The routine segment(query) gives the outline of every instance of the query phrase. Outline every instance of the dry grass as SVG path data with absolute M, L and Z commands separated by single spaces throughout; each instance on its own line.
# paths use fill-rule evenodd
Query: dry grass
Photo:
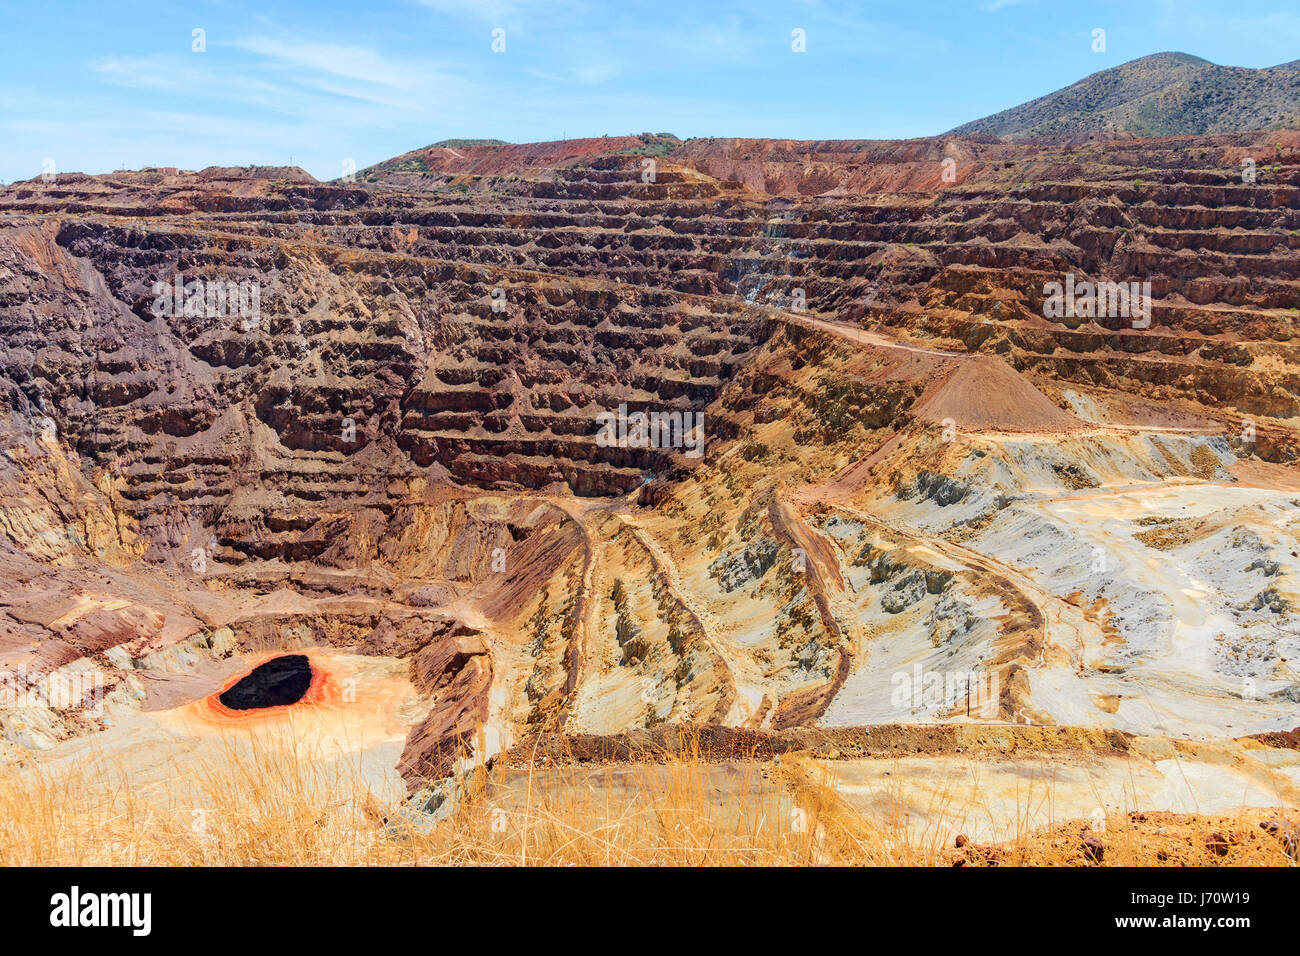
M 136 787 L 120 762 L 91 760 L 57 772 L 33 768 L 0 782 L 0 864 L 21 866 L 62 865 L 264 866 L 295 865 L 794 865 L 827 862 L 893 862 L 885 837 L 862 825 L 843 827 L 823 803 L 791 797 L 757 762 L 722 767 L 689 755 L 670 761 L 501 775 L 472 773 L 456 810 L 438 825 L 411 824 L 375 800 L 358 770 L 345 762 L 319 763 L 288 758 L 284 751 L 229 749 L 220 758 L 178 767 L 165 787 Z
M 931 837 L 906 839 L 903 827 L 884 828 L 854 811 L 809 761 L 797 756 L 769 762 L 708 763 L 695 755 L 611 765 L 472 774 L 455 812 L 435 825 L 410 825 L 374 799 L 356 767 L 291 759 L 279 750 L 230 751 L 212 761 L 178 767 L 165 787 L 134 787 L 120 765 L 92 761 L 58 772 L 30 769 L 0 782 L 0 863 L 7 865 L 311 866 L 316 865 L 763 865 L 981 865 L 1083 865 L 1080 822 L 1022 835 L 1006 843 L 956 849 Z M 1278 841 L 1258 828 L 1258 821 L 1278 814 L 1256 811 L 1218 818 L 1120 814 L 1107 820 L 1105 864 L 1293 864 Z M 1215 829 L 1242 837 L 1221 856 L 1204 847 L 1205 835 Z

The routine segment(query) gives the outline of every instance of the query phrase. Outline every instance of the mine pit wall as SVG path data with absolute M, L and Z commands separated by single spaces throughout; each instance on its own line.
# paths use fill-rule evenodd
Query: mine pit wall
M 1033 353 L 1056 348 L 1061 336 L 1069 335 L 1078 341 L 1060 342 L 1075 351 L 1095 352 L 1099 348 L 1113 348 L 1130 355 L 1133 347 L 1156 348 L 1163 354 L 1178 341 L 1167 336 L 1138 334 L 1117 329 L 1113 335 L 1099 337 L 1096 332 L 1076 333 L 1064 328 L 1050 334 L 1056 338 L 1044 342 L 1043 332 L 1020 328 L 1006 322 L 989 325 L 984 309 L 996 284 L 1025 284 L 1027 298 L 1019 307 L 1035 313 L 1037 303 L 1031 295 L 1043 277 L 1055 275 L 1057 270 L 1041 268 L 1043 256 L 1055 256 L 1055 252 L 1038 253 L 1029 265 L 1024 262 L 1025 254 L 1013 247 L 981 251 L 986 260 L 991 255 L 1006 257 L 1006 261 L 987 261 L 982 266 L 964 261 L 973 251 L 956 243 L 972 234 L 987 235 L 1002 228 L 1033 229 L 1050 223 L 1052 229 L 1062 229 L 1053 218 L 1061 204 L 1093 202 L 1106 195 L 1105 188 L 1112 188 L 1121 204 L 1116 213 L 1108 218 L 1092 215 L 1089 220 L 1115 230 L 1127 227 L 1134 218 L 1147 215 L 1141 208 L 1127 205 L 1128 193 L 1125 186 L 1101 187 L 1035 183 L 1009 195 L 974 188 L 945 192 L 886 207 L 862 200 L 847 200 L 842 217 L 823 211 L 824 207 L 795 210 L 795 219 L 778 227 L 783 235 L 802 232 L 810 239 L 824 234 L 842 244 L 848 237 L 863 243 L 863 254 L 882 243 L 890 245 L 921 240 L 934 247 L 924 255 L 934 257 L 934 263 L 883 270 L 885 284 L 914 289 L 919 281 L 928 283 L 929 294 L 950 293 L 961 297 L 959 305 L 976 310 L 974 315 L 964 320 L 959 313 L 948 321 L 968 323 L 964 327 L 927 324 L 941 321 L 934 316 L 920 318 L 921 326 L 937 336 L 962 340 L 968 348 L 997 346 L 999 342 L 977 337 L 1008 334 L 1012 345 Z M 473 441 L 447 436 L 412 433 L 405 427 L 401 436 L 407 451 L 420 465 L 453 456 L 460 462 L 458 478 L 479 483 L 524 478 L 521 483 L 534 487 L 555 476 L 554 471 L 526 460 L 531 450 L 537 450 L 541 459 L 548 455 L 575 458 L 578 450 L 571 445 L 549 445 L 545 450 L 514 444 L 514 438 L 494 441 L 491 454 L 481 454 Z M 305 396 L 270 388 L 264 393 L 272 397 L 258 411 L 269 418 L 280 432 L 281 441 L 292 447 L 306 442 L 313 447 L 328 448 L 335 429 L 312 428 L 309 440 L 302 423 L 310 423 L 311 410 Z M 794 274 L 785 277 L 809 286 L 814 300 L 824 305 L 840 303 L 850 307 L 854 297 L 844 293 L 849 287 L 838 267 L 839 247 L 827 245 L 824 255 L 808 260 L 782 260 L 780 268 L 805 270 L 815 266 L 821 270 L 822 279 L 815 274 Z M 490 213 L 467 211 L 431 213 L 427 222 L 421 220 L 417 225 L 418 242 L 424 242 L 423 233 L 429 228 L 453 229 L 452 236 L 435 244 L 441 249 L 464 255 L 478 255 L 467 234 L 459 245 L 454 231 L 469 228 L 467 224 L 477 220 L 485 224 L 501 221 Z M 470 413 L 503 414 L 511 410 L 493 405 L 461 409 L 456 403 L 481 401 L 482 391 L 459 394 L 460 388 L 447 399 L 452 402 L 445 410 L 448 420 L 429 419 L 421 403 L 437 393 L 417 393 L 404 420 L 419 433 L 428 431 L 425 425 L 455 425 L 454 416 Z M 934 143 L 910 145 L 903 153 L 894 154 L 893 147 L 878 146 L 863 154 L 861 146 L 818 144 L 818 149 L 832 149 L 827 155 L 828 163 L 834 161 L 836 147 L 845 150 L 845 155 L 866 156 L 889 162 L 924 162 L 934 150 Z M 1162 196 L 1171 202 L 1194 201 L 1220 206 L 1225 202 L 1258 204 L 1260 193 L 1241 190 L 1239 194 L 1221 186 L 1183 193 L 1160 186 Z M 1115 377 L 1112 357 L 1097 359 L 1081 353 L 1078 358 L 1053 357 L 1052 374 L 1066 378 L 1083 374 L 1093 381 L 1105 371 L 1118 385 L 1124 382 Z M 1242 379 L 1228 391 L 1237 397 L 1242 408 L 1256 414 L 1283 413 L 1290 406 L 1275 393 L 1269 404 L 1250 397 L 1267 391 L 1267 383 Z M 628 489 L 636 480 L 630 475 L 608 476 L 597 481 L 592 474 L 576 471 L 571 475 L 563 475 L 583 493 L 598 493 Z M 1129 361 L 1123 376 L 1138 375 L 1141 380 L 1164 388 L 1184 387 L 1186 369 L 1146 369 Z M 583 182 L 600 183 L 602 192 L 592 194 L 593 210 L 599 209 L 598 201 L 613 196 L 628 200 L 627 182 L 590 172 L 572 176 L 575 188 Z M 454 288 L 445 304 L 455 304 L 467 296 L 454 291 L 455 283 L 474 282 L 472 267 L 438 265 L 437 284 Z M 545 263 L 549 269 L 584 269 L 591 253 L 584 249 L 580 255 L 563 243 L 555 248 L 569 259 Z M 1188 308 L 1168 316 L 1169 322 L 1211 321 L 1213 314 Z M 709 262 L 709 270 L 726 274 L 739 251 L 718 249 L 719 262 Z M 574 298 L 578 311 L 572 319 L 581 324 L 584 311 L 609 309 L 608 293 L 601 293 L 605 300 L 602 305 Z M 218 243 L 219 255 L 245 255 L 256 247 L 222 240 Z M 1215 382 L 1231 384 L 1235 373 L 1231 366 L 1224 368 L 1221 361 L 1206 374 Z M 887 322 L 917 322 L 913 313 L 897 313 L 889 309 L 873 314 Z M 205 255 L 200 237 L 179 238 L 172 236 L 166 242 L 186 241 L 187 255 Z M 488 302 L 482 299 L 471 312 L 476 321 L 494 322 Z M 1104 267 L 1108 263 L 1100 259 L 1063 264 L 1091 272 Z M 549 291 L 533 304 L 562 309 L 566 303 Z M 511 477 L 499 465 L 502 452 L 514 457 L 509 466 L 517 472 Z M 1105 244 L 1079 246 L 1097 258 L 1105 253 Z M 743 226 L 742 233 L 751 228 L 752 213 L 746 212 L 735 221 Z M 671 281 L 674 272 L 659 270 L 654 273 L 653 282 Z M 959 231 L 934 224 L 935 219 L 962 223 Z M 924 300 L 942 314 L 944 302 L 932 297 Z M 84 243 L 86 238 L 79 233 L 67 235 L 66 242 Z M 281 251 L 278 259 L 293 270 L 293 260 Z M 1200 350 L 1206 358 L 1213 359 L 1224 350 L 1215 345 L 1215 356 L 1205 351 L 1206 345 Z M 493 240 L 489 233 L 478 237 L 479 248 Z M 725 222 L 732 211 L 718 209 L 719 222 Z M 856 223 L 849 237 L 839 233 L 852 222 Z M 556 435 L 563 434 L 558 422 L 549 425 Z M 521 301 L 527 306 L 529 292 L 520 290 Z M 647 327 L 639 322 L 637 335 L 647 334 Z M 613 463 L 626 468 L 636 463 L 625 460 Z M 528 224 L 517 216 L 511 228 Z M 514 295 L 514 283 L 506 279 L 505 284 Z M 363 233 L 356 241 L 364 244 L 369 238 Z M 638 250 L 644 256 L 650 256 L 651 248 Z M 410 247 L 399 250 L 408 255 L 415 254 Z M 1290 335 L 1280 324 L 1275 332 Z M 784 163 L 794 157 L 792 153 L 779 161 Z M 528 428 L 529 416 L 519 418 Z M 548 197 L 539 194 L 533 198 L 542 201 Z M 1215 215 L 1229 211 L 1216 207 Z M 1195 386 L 1202 395 L 1208 395 L 1201 386 Z M 1026 359 L 1015 359 L 1024 368 Z M 782 277 L 774 272 L 770 278 L 776 280 Z M 998 303 L 1013 305 L 1000 297 Z M 494 352 L 492 364 L 500 357 Z M 1015 224 L 1003 228 L 1004 221 Z M 936 244 L 940 236 L 946 244 Z M 1206 325 L 1205 332 L 1215 331 Z M 299 423 L 290 429 L 289 422 Z M 708 369 L 692 370 L 707 373 Z M 606 338 L 604 344 L 614 344 Z
M 64 739 L 99 732 L 124 716 L 140 709 L 147 701 L 146 682 L 141 677 L 152 673 L 173 674 L 188 672 L 201 662 L 227 658 L 239 650 L 239 640 L 230 628 L 202 631 L 167 647 L 136 655 L 122 642 L 40 673 L 37 681 L 24 669 L 6 675 L 0 694 L 0 760 L 24 761 L 25 751 L 49 750 Z
M 289 512 L 283 522 L 301 544 L 278 555 L 286 560 L 316 560 L 325 541 L 338 537 L 338 527 L 295 528 L 298 516 L 331 500 L 389 507 L 379 487 L 388 479 L 409 480 L 437 463 L 462 483 L 536 488 L 564 481 L 579 495 L 612 495 L 633 490 L 648 473 L 671 473 L 692 464 L 678 452 L 598 445 L 595 413 L 618 408 L 703 412 L 748 353 L 775 326 L 764 316 L 722 316 L 722 327 L 673 311 L 673 297 L 631 288 L 592 289 L 573 282 L 552 291 L 508 285 L 515 297 L 509 317 L 494 316 L 488 295 L 499 278 L 471 267 L 400 260 L 327 266 L 294 247 L 207 238 L 201 233 L 156 233 L 80 222 L 64 224 L 58 240 L 105 275 L 108 291 L 132 311 L 107 302 L 98 322 L 96 355 L 52 354 L 41 390 L 49 396 L 60 432 L 91 464 L 111 468 L 118 504 L 165 552 L 218 520 L 232 491 L 256 482 L 273 483 Z M 251 335 L 211 320 L 152 316 L 151 280 L 177 272 L 272 277 L 262 296 L 262 326 Z M 242 541 L 240 526 L 229 522 L 221 544 L 228 560 L 272 557 L 263 544 Z M 180 528 L 160 511 L 180 502 L 197 521 Z M 710 438 L 723 441 L 735 431 L 724 416 L 705 423 Z M 93 383 L 90 408 L 74 401 L 68 389 L 83 379 Z M 318 310 L 322 299 L 344 305 L 335 317 Z M 367 313 L 365 302 L 386 302 L 387 317 Z M 339 334 L 361 339 L 343 350 L 330 340 Z M 357 458 L 382 445 L 386 458 Z M 320 358 L 316 365 L 296 358 L 303 351 Z M 354 422 L 355 442 L 340 438 Z M 275 527 L 254 533 L 274 541 Z
M 989 566 L 938 565 L 925 560 L 912 550 L 923 540 L 894 531 L 854 513 L 828 506 L 818 509 L 814 523 L 838 548 L 854 596 L 856 617 L 866 634 L 859 647 L 865 660 L 844 692 L 852 695 L 846 700 L 829 699 L 834 709 L 819 715 L 819 726 L 868 723 L 909 708 L 916 719 L 928 721 L 958 718 L 1051 724 L 1056 721 L 1031 706 L 1021 671 L 1040 657 L 1044 638 L 1044 622 L 1038 608 L 1006 578 Z M 893 663 L 875 663 L 883 652 Z M 938 693 L 931 685 L 935 677 L 943 687 Z M 860 708 L 864 701 L 877 702 L 868 710 Z M 889 710 L 878 702 L 889 700 Z M 923 618 L 916 614 L 929 607 Z M 894 699 L 902 691 L 902 703 Z
M 493 669 L 491 653 L 481 634 L 463 633 L 426 647 L 413 658 L 413 681 L 420 692 L 431 696 L 435 701 L 428 714 L 411 732 L 398 764 L 398 770 L 406 782 L 409 796 L 430 782 L 451 776 L 457 770 L 492 757 L 501 745 L 500 733 L 489 724 Z
M 771 724 L 774 729 L 813 724 L 823 715 L 835 696 L 841 689 L 853 666 L 852 650 L 831 608 L 827 592 L 833 586 L 842 591 L 843 587 L 838 561 L 829 545 L 821 535 L 815 532 L 773 496 L 768 508 L 768 521 L 775 537 L 803 554 L 806 587 L 811 591 L 827 645 L 835 649 L 836 663 L 829 681 L 822 686 L 809 688 L 783 698 L 774 713 Z
M 726 399 L 776 332 L 793 344 L 795 370 L 834 350 L 827 336 L 770 318 L 801 287 L 815 312 L 892 328 L 948 348 L 994 352 L 1033 375 L 1284 418 L 1295 414 L 1299 392 L 1292 351 L 1295 264 L 1263 254 L 1300 223 L 1295 183 L 1247 189 L 1220 172 L 1189 170 L 1171 145 L 1140 157 L 1098 153 L 1117 182 L 1026 182 L 1023 147 L 962 144 L 959 190 L 932 181 L 947 150 L 934 143 L 816 145 L 825 167 L 809 177 L 804 145 L 744 146 L 755 155 L 731 165 L 705 144 L 687 144 L 715 185 L 673 173 L 651 190 L 637 185 L 630 160 L 553 173 L 544 182 L 511 184 L 521 208 L 404 197 L 396 210 L 377 209 L 376 193 L 301 185 L 275 195 L 202 195 L 185 201 L 229 218 L 164 217 L 164 206 L 49 205 L 50 212 L 103 211 L 140 217 L 140 227 L 72 220 L 0 234 L 0 260 L 12 270 L 0 293 L 10 343 L 3 370 L 30 412 L 40 397 L 86 470 L 105 469 L 113 509 L 156 563 L 183 565 L 191 548 L 216 531 L 216 559 L 234 584 L 256 583 L 266 561 L 311 562 L 332 568 L 361 569 L 390 536 L 427 520 L 408 505 L 419 484 L 439 466 L 459 483 L 513 491 L 563 481 L 578 495 L 611 496 L 686 473 L 690 463 L 636 449 L 602 449 L 592 441 L 594 412 L 628 404 L 709 411 L 710 434 L 729 440 L 781 382 L 777 371 L 753 375 L 733 407 Z M 1152 329 L 1140 333 L 1116 321 L 1042 320 L 1042 283 L 1071 270 L 1113 278 L 1150 272 L 1156 297 Z M 254 336 L 206 319 L 152 317 L 151 281 L 177 271 L 222 278 L 264 277 L 262 325 Z M 431 770 L 446 768 L 445 736 L 461 750 L 484 680 L 502 679 L 496 662 L 470 645 L 425 682 L 449 689 L 464 709 L 429 722 Z M 395 621 L 360 612 L 312 626 L 312 641 L 345 644 L 355 639 L 406 657 L 421 646 L 404 609 Z M 541 694 L 545 715 L 578 691 L 586 600 L 551 596 L 566 629 L 546 638 L 566 677 L 559 697 Z M 906 421 L 920 387 L 900 378 L 847 396 L 871 428 Z M 1293 461 L 1297 445 L 1288 428 L 1260 420 L 1256 456 Z M 731 191 L 741 181 L 775 195 L 839 187 L 867 195 L 777 203 Z M 821 712 L 834 695 L 820 686 L 782 702 L 792 723 Z M 554 527 L 525 541 L 568 567 L 572 531 Z M 454 576 L 478 588 L 483 554 L 516 532 L 497 527 L 474 533 L 477 566 Z M 823 388 L 803 400 L 826 432 L 846 397 Z M 265 572 L 321 592 L 337 587 L 296 569 Z M 248 622 L 239 637 L 251 647 L 287 640 Z M 1158 167 L 1162 181 L 1142 187 L 1122 181 L 1139 164 Z M 499 607 L 513 610 L 541 576 L 499 594 Z M 814 599 L 821 630 L 835 631 L 824 585 Z M 400 575 L 411 559 L 388 549 L 381 563 Z M 508 313 L 492 311 L 495 288 L 507 289 Z M 359 424 L 355 443 L 340 437 L 345 416 Z M 239 499 L 249 488 L 276 500 Z M 40 191 L 23 187 L 15 197 L 25 203 Z M 1197 247 L 1213 256 L 1173 255 Z

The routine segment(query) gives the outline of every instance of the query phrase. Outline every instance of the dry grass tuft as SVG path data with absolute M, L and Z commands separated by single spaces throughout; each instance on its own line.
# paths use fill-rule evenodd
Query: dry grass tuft
M 57 771 L 29 769 L 0 782 L 0 863 L 7 865 L 311 866 L 316 865 L 765 865 L 1091 865 L 1081 843 L 1087 827 L 1077 821 L 1001 844 L 940 845 L 932 836 L 909 843 L 902 827 L 883 827 L 853 810 L 814 763 L 796 754 L 773 761 L 707 762 L 692 752 L 635 762 L 542 769 L 478 771 L 468 777 L 457 808 L 438 824 L 411 823 L 372 796 L 357 766 L 299 760 L 276 749 L 231 749 L 209 763 L 179 767 L 166 786 L 134 787 L 120 765 L 92 760 Z M 1294 865 L 1281 840 L 1258 827 L 1261 820 L 1279 818 L 1297 826 L 1294 814 L 1254 811 L 1212 818 L 1167 814 L 1120 814 L 1096 837 L 1106 845 L 1101 865 L 1196 864 Z M 1221 831 L 1228 838 L 1224 848 L 1206 842 L 1208 834 Z

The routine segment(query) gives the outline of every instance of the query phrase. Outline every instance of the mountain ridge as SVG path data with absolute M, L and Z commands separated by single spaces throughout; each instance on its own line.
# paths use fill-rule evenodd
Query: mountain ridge
M 670 133 L 582 137 L 519 143 L 480 138 L 445 139 L 372 164 L 358 173 L 364 181 L 400 174 L 411 176 L 513 173 L 522 168 L 540 169 L 585 161 L 599 155 L 622 154 L 680 159 L 718 143 L 841 143 L 858 149 L 877 143 L 924 143 L 950 137 L 1069 141 L 1209 135 L 1300 128 L 1300 59 L 1260 69 L 1219 65 L 1194 54 L 1168 51 L 1145 56 L 1088 75 L 1068 86 L 932 136 L 903 140 L 857 139 L 785 140 L 780 138 L 756 140 L 697 137 L 680 138 Z
M 1014 139 L 1046 139 L 1130 135 L 1146 138 L 1166 136 L 1255 131 L 1272 128 L 1293 128 L 1300 119 L 1300 59 L 1262 69 L 1218 65 L 1203 58 L 1180 52 L 1163 52 L 1146 56 L 1089 75 L 1073 84 L 1018 105 L 953 128 L 948 135 L 986 133 Z

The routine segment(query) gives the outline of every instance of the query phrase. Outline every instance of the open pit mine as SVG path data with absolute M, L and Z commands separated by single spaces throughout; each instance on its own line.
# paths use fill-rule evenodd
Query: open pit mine
M 88 820 L 108 834 L 131 793 L 181 842 L 230 849 L 230 816 L 204 786 L 238 764 L 310 770 L 320 812 L 335 812 L 341 776 L 369 853 L 401 852 L 480 811 L 484 846 L 529 846 L 529 821 L 655 805 L 686 771 L 700 775 L 699 818 L 720 833 L 735 825 L 776 854 L 797 844 L 808 861 L 843 858 L 951 863 L 1294 862 L 1300 840 L 1300 364 L 1300 132 L 1272 132 L 1049 145 L 967 135 L 908 141 L 677 140 L 665 135 L 428 147 L 328 184 L 293 168 L 219 168 L 41 176 L 0 189 L 0 758 L 11 781 L 96 773 L 61 799 L 62 829 Z M 86 844 L 97 862 L 131 859 L 126 838 Z M 28 857 L 57 856 L 57 833 Z

